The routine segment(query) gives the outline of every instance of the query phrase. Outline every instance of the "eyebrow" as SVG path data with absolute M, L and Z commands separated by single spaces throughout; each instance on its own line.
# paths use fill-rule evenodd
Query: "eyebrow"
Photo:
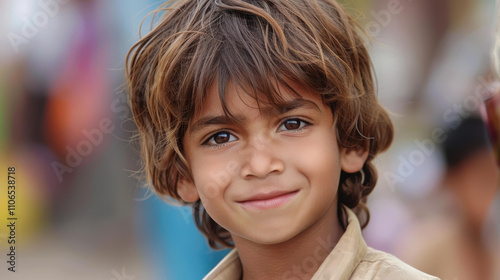
M 300 108 L 307 108 L 319 111 L 319 112 L 323 113 L 320 107 L 314 102 L 310 100 L 304 99 L 296 99 L 286 102 L 279 107 L 278 108 L 270 107 L 261 108 L 261 114 L 268 117 L 273 116 L 281 115 L 293 110 Z M 232 125 L 236 123 L 241 123 L 245 122 L 246 118 L 244 116 L 236 114 L 233 119 L 226 115 L 211 116 L 207 116 L 199 119 L 195 122 L 193 124 L 189 130 L 189 134 L 193 135 L 192 134 L 202 129 L 207 126 L 214 125 Z

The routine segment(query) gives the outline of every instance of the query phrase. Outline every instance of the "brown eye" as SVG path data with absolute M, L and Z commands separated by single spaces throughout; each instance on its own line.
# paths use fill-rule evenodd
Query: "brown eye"
M 283 122 L 279 128 L 278 131 L 293 131 L 297 132 L 300 131 L 306 126 L 310 125 L 311 124 L 307 122 L 300 119 L 288 119 Z
M 292 119 L 294 120 L 289 120 L 285 121 L 284 126 L 287 130 L 294 130 L 300 128 L 300 120 L 298 120 Z
M 230 133 L 226 131 L 221 131 L 214 134 L 204 142 L 204 145 L 213 146 L 221 145 L 237 140 L 237 138 L 233 135 Z
M 220 132 L 213 136 L 214 142 L 218 144 L 224 143 L 229 141 L 230 137 L 229 133 L 225 132 Z

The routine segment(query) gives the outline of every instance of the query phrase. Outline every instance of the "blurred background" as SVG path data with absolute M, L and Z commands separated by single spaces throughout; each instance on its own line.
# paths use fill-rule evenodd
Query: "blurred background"
M 139 32 L 148 33 L 150 20 L 140 29 L 140 22 L 162 2 L 147 0 L 0 0 L 0 176 L 2 188 L 0 196 L 0 279 L 201 279 L 228 251 L 212 251 L 194 225 L 189 208 L 173 206 L 151 194 L 132 175 L 139 167 L 137 149 L 128 142 L 134 129 L 123 91 L 124 62 L 126 53 L 139 38 Z M 391 113 L 396 129 L 394 142 L 390 150 L 376 160 L 379 173 L 378 185 L 369 199 L 372 220 L 364 232 L 368 245 L 390 252 L 419 269 L 446 279 L 500 279 L 500 205 L 498 175 L 498 136 L 490 127 L 499 121 L 497 116 L 486 122 L 485 100 L 492 103 L 496 89 L 490 53 L 498 14 L 494 0 L 433 1 L 429 0 L 348 0 L 343 4 L 372 38 L 370 46 L 378 83 L 380 101 Z M 9 239 L 8 216 L 16 218 L 16 273 L 9 272 Z M 8 214 L 7 169 L 15 166 L 16 202 L 14 216 Z

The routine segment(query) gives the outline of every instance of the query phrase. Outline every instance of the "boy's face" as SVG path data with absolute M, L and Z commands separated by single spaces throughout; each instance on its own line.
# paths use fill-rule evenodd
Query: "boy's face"
M 350 173 L 360 171 L 368 152 L 355 150 L 351 151 L 339 150 L 336 136 L 335 123 L 330 108 L 324 105 L 319 95 L 311 93 L 304 89 L 296 88 L 301 97 L 291 94 L 284 87 L 280 88 L 288 105 L 278 110 L 264 107 L 259 110 L 255 100 L 236 87 L 230 84 L 226 90 L 226 100 L 229 110 L 238 118 L 237 122 L 228 119 L 224 113 L 216 89 L 209 93 L 201 111 L 194 116 L 183 139 L 183 146 L 190 169 L 193 181 L 183 179 L 179 181 L 178 192 L 184 200 L 192 202 L 200 198 L 208 214 L 220 225 L 229 231 L 233 237 L 243 238 L 261 244 L 274 244 L 289 240 L 301 232 L 327 220 L 336 222 L 337 192 L 341 168 Z

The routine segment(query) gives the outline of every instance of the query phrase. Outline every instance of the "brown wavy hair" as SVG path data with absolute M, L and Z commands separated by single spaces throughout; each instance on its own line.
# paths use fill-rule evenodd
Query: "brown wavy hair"
M 282 98 L 276 85 L 283 85 L 293 91 L 292 82 L 301 85 L 321 95 L 323 100 L 331 109 L 336 120 L 339 147 L 346 149 L 368 149 L 369 156 L 361 172 L 350 174 L 342 172 L 338 192 L 338 218 L 344 229 L 347 224 L 346 212 L 343 205 L 353 209 L 360 219 L 362 228 L 369 222 L 369 212 L 365 204 L 367 197 L 376 185 L 377 173 L 372 161 L 375 155 L 389 147 L 393 137 L 393 127 L 387 113 L 378 103 L 375 92 L 370 59 L 362 38 L 362 30 L 354 20 L 336 1 L 329 0 L 191 0 L 187 1 L 167 2 L 159 11 L 163 14 L 154 29 L 135 44 L 127 55 L 126 77 L 130 104 L 137 127 L 143 162 L 143 172 L 156 194 L 183 202 L 177 191 L 177 183 L 180 178 L 192 179 L 188 165 L 183 155 L 182 140 L 190 120 L 201 107 L 209 89 L 214 85 L 218 85 L 218 91 L 225 113 L 232 116 L 225 103 L 225 86 L 231 81 L 242 88 L 259 102 L 266 102 L 278 107 Z M 197 227 L 208 237 L 210 247 L 233 247 L 229 232 L 217 224 L 204 209 L 199 200 L 192 204 Z

